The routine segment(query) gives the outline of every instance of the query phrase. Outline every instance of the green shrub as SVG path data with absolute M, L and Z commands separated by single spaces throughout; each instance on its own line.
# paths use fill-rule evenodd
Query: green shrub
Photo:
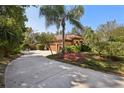
M 109 55 L 114 56 L 124 56 L 124 43 L 120 42 L 108 42 L 108 47 L 107 45 L 106 51 Z
M 29 44 L 23 44 L 22 47 L 23 50 L 29 49 L 29 47 L 30 49 Z
M 36 50 L 36 45 L 34 44 L 29 44 L 29 49 L 32 50 Z
M 44 50 L 45 45 L 41 44 L 37 44 L 36 46 L 38 50 Z
M 5 54 L 3 50 L 0 49 L 0 58 L 3 58 Z
M 16 54 L 20 53 L 21 49 L 21 47 L 17 48 L 16 48 L 12 50 L 11 49 L 11 54 L 15 55 Z
M 70 46 L 66 46 L 65 49 L 65 51 L 71 53 L 72 51 L 71 47 Z
M 91 48 L 94 48 L 95 51 L 92 51 L 98 53 L 99 55 L 104 54 L 112 56 L 124 56 L 124 43 L 120 42 L 115 42 L 111 41 L 113 42 L 98 42 L 93 45 L 95 46 Z
M 80 51 L 87 52 L 91 51 L 91 48 L 87 45 L 83 45 L 85 44 L 81 45 L 80 49 L 82 50 Z
M 73 46 L 67 46 L 65 47 L 65 51 L 71 53 L 73 52 L 76 53 L 80 52 L 80 46 L 76 46 L 72 45 Z
M 107 45 L 108 45 L 107 42 L 98 42 L 94 44 L 94 48 L 97 54 L 98 53 L 100 55 L 105 53 Z

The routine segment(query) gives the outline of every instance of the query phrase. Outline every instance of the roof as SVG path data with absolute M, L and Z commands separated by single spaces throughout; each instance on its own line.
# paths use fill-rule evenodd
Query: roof
M 70 35 L 65 35 L 65 40 L 70 40 L 75 39 L 79 39 L 83 38 L 79 35 L 76 35 L 72 34 Z M 62 35 L 56 35 L 55 37 L 57 41 L 62 40 Z

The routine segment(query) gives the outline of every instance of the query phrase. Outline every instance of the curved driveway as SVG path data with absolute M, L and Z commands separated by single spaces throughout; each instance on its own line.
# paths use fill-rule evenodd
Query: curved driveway
M 46 57 L 41 56 L 41 54 L 36 52 L 31 52 L 24 55 L 10 63 L 7 68 L 5 74 L 5 87 L 12 88 L 52 88 L 65 88 L 84 87 L 90 87 L 94 88 L 99 87 L 105 88 L 110 87 L 124 87 L 124 77 L 122 77 L 114 75 L 107 74 L 89 69 L 82 68 L 75 66 L 63 63 L 45 58 Z M 42 55 L 46 52 L 44 50 L 44 52 Z

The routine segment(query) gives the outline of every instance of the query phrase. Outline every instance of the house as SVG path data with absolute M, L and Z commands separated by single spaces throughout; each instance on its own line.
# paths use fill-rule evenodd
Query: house
M 70 35 L 65 35 L 65 46 L 75 45 L 79 45 L 84 42 L 83 41 L 83 40 L 81 36 L 80 35 L 76 35 L 72 34 Z M 50 49 L 53 51 L 59 52 L 62 48 L 62 35 L 56 35 L 55 38 L 55 40 L 49 44 Z

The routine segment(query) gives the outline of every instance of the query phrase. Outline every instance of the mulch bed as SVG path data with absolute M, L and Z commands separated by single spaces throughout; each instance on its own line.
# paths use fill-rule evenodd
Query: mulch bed
M 52 59 L 66 63 L 72 64 L 75 65 L 82 67 L 88 68 L 96 70 L 101 71 L 108 73 L 117 74 L 121 76 L 124 76 L 124 57 L 113 56 L 101 55 L 101 56 L 97 54 L 95 54 L 88 52 L 84 53 L 86 52 L 81 52 L 83 53 L 65 53 L 64 55 L 60 54 L 58 54 L 52 55 L 47 57 L 51 59 Z

